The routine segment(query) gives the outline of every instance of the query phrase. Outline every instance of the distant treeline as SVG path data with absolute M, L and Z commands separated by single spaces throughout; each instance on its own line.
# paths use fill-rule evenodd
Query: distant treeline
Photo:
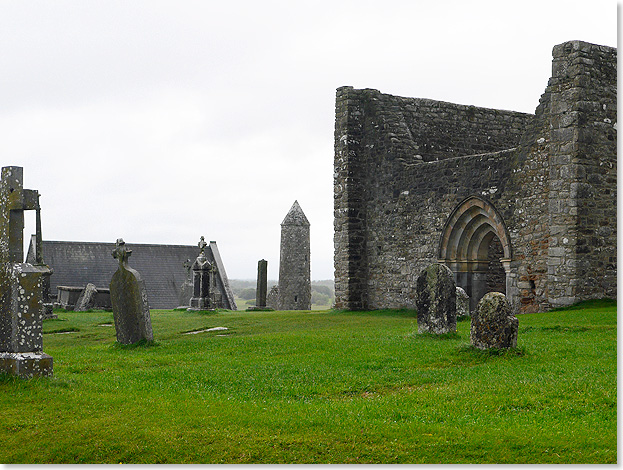
M 331 306 L 334 300 L 334 280 L 324 280 L 312 281 L 312 304 Z M 257 280 L 244 280 L 230 279 L 229 282 L 232 291 L 237 298 L 244 300 L 254 300 L 256 297 L 256 292 Z M 271 287 L 279 283 L 275 280 L 267 280 L 268 291 L 270 291 Z

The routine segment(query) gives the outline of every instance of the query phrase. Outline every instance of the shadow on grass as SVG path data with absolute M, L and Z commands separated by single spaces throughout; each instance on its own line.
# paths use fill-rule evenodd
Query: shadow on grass
M 343 309 L 331 309 L 326 311 L 326 313 L 331 314 L 349 315 L 358 316 L 372 316 L 395 317 L 408 317 L 417 318 L 417 312 L 413 309 L 381 309 L 377 310 L 355 311 Z
M 523 347 L 500 349 L 495 348 L 483 349 L 476 348 L 472 345 L 466 345 L 456 349 L 454 356 L 464 365 L 473 364 L 471 365 L 484 363 L 493 360 L 506 360 L 511 361 L 517 358 L 521 358 L 526 356 L 528 351 Z
M 161 344 L 157 341 L 150 341 L 143 339 L 133 344 L 122 344 L 116 341 L 112 344 L 111 348 L 117 350 L 128 350 L 143 349 L 153 347 L 157 347 Z

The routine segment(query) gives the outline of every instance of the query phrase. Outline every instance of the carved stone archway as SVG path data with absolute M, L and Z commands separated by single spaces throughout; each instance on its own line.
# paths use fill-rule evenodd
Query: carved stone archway
M 491 203 L 477 196 L 472 196 L 462 201 L 451 213 L 443 229 L 439 247 L 439 262 L 448 266 L 454 274 L 457 285 L 463 288 L 470 297 L 470 311 L 474 310 L 478 302 L 487 292 L 490 288 L 490 281 L 488 277 L 490 273 L 490 247 L 496 243 L 501 244 L 503 255 L 500 261 L 505 273 L 505 280 L 504 293 L 509 293 L 509 278 L 512 255 L 512 248 L 509 234 L 504 221 L 500 214 Z

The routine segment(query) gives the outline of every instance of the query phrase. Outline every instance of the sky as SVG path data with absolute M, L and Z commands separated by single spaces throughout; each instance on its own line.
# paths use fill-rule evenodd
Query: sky
M 25 188 L 40 191 L 44 240 L 112 242 L 121 237 L 128 243 L 197 244 L 201 236 L 216 241 L 229 279 L 255 279 L 258 259 L 268 259 L 268 279 L 278 279 L 280 224 L 296 199 L 311 223 L 311 279 L 333 279 L 333 137 L 336 87 L 373 88 L 389 94 L 533 113 L 551 75 L 552 46 L 573 39 L 617 47 L 618 3 L 612 0 L 499 1 L 343 0 L 284 1 L 96 0 L 0 0 L 0 144 L 1 166 L 23 166 Z M 35 213 L 26 213 L 25 239 L 34 231 Z

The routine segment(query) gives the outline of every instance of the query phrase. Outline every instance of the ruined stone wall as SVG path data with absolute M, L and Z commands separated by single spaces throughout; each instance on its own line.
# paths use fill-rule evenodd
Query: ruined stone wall
M 437 261 L 441 234 L 451 212 L 468 196 L 478 196 L 494 206 L 506 225 L 513 249 L 506 287 L 519 312 L 540 311 L 588 297 L 616 296 L 616 270 L 616 112 L 616 69 L 612 80 L 612 64 L 616 65 L 616 50 L 574 42 L 561 49 L 566 62 L 577 63 L 579 59 L 568 56 L 576 49 L 583 54 L 580 80 L 595 96 L 589 105 L 576 92 L 561 94 L 557 79 L 561 71 L 554 61 L 553 76 L 533 115 L 383 95 L 375 90 L 354 90 L 346 86 L 337 90 L 335 142 L 335 264 L 336 308 L 394 308 L 414 306 L 416 277 L 429 263 Z M 594 116 L 575 114 L 559 118 L 561 109 L 570 110 L 580 107 L 594 109 Z M 559 123 L 572 127 L 561 136 L 572 136 L 568 145 L 560 143 Z M 566 156 L 574 148 L 574 156 Z
M 607 296 L 616 298 L 616 195 L 617 49 L 575 41 L 554 47 L 553 73 L 548 89 L 552 96 L 550 191 L 550 222 L 552 233 L 548 267 L 551 305 L 565 305 L 583 299 Z

